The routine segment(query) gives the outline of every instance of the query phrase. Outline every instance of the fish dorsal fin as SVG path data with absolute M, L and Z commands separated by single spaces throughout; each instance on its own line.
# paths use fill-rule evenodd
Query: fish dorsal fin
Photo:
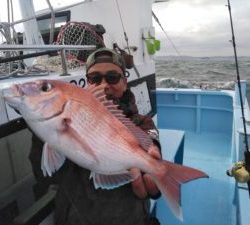
M 101 188 L 104 189 L 113 189 L 126 184 L 136 179 L 139 176 L 136 176 L 132 173 L 129 171 L 123 171 L 118 174 L 112 174 L 106 175 L 100 174 L 93 172 L 91 172 L 90 177 L 90 179 L 93 178 L 93 181 L 95 189 Z
M 49 143 L 45 143 L 43 147 L 42 158 L 41 163 L 41 167 L 44 176 L 48 176 L 46 175 L 52 176 L 52 173 L 56 172 L 63 164 L 65 160 L 66 159 L 64 155 L 63 155 L 59 152 L 51 148 L 48 144 Z
M 120 107 L 111 100 L 108 100 L 104 91 L 104 85 L 95 86 L 91 85 L 86 89 L 95 96 L 97 100 L 103 104 L 109 111 L 111 113 L 121 122 L 127 127 L 132 134 L 136 137 L 140 144 L 143 149 L 148 150 L 151 145 L 153 144 L 152 140 L 147 133 L 144 132 L 141 128 L 137 126 L 128 118 L 124 115 L 123 111 L 118 108 Z

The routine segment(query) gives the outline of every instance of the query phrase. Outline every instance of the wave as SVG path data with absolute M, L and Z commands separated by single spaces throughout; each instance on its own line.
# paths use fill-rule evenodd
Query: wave
M 156 82 L 157 87 L 162 88 L 196 88 L 200 89 L 219 90 L 233 90 L 235 85 L 235 82 L 233 81 L 222 82 L 216 81 L 212 82 L 202 81 L 195 81 L 185 80 L 181 80 L 174 78 L 158 78 Z
M 229 74 L 227 73 L 218 71 L 212 70 L 208 70 L 206 73 L 206 74 L 211 75 L 224 75 L 222 76 L 227 75 Z

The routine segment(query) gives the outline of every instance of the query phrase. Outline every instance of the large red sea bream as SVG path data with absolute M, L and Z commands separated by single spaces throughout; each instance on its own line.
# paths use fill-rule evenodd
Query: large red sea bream
M 87 89 L 83 89 L 64 82 L 52 80 L 39 80 L 37 81 L 14 85 L 3 91 L 4 97 L 8 104 L 19 111 L 29 126 L 45 143 L 43 150 L 42 164 L 41 166 L 44 173 L 50 175 L 61 167 L 66 157 L 80 166 L 90 170 L 94 181 L 95 187 L 110 189 L 132 181 L 137 178 L 130 171 L 131 168 L 138 168 L 142 171 L 150 174 L 163 195 L 167 200 L 171 209 L 176 216 L 181 219 L 182 215 L 180 205 L 180 188 L 181 184 L 197 178 L 207 177 L 206 174 L 198 170 L 176 164 L 163 160 L 157 160 L 146 153 L 152 142 L 146 133 L 136 126 L 127 118 L 123 114 L 112 101 L 107 100 L 101 86 L 93 87 Z

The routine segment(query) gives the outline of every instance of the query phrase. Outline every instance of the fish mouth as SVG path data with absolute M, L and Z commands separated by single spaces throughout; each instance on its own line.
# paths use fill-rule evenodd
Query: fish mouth
M 7 102 L 10 107 L 17 109 L 19 104 L 21 103 L 23 95 L 23 93 L 19 86 L 20 85 L 15 84 L 8 88 L 3 89 L 1 95 L 2 95 L 4 100 Z

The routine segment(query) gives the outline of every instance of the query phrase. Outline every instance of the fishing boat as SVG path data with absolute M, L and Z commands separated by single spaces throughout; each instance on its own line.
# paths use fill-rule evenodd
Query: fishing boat
M 134 61 L 128 70 L 128 77 L 129 85 L 136 96 L 136 100 L 140 114 L 147 114 L 152 116 L 159 130 L 162 149 L 162 155 L 164 159 L 203 170 L 209 175 L 209 179 L 200 179 L 181 185 L 181 201 L 184 221 L 180 221 L 171 212 L 162 198 L 151 202 L 152 215 L 156 216 L 162 225 L 176 225 L 180 224 L 189 225 L 248 225 L 250 220 L 250 209 L 249 188 L 246 181 L 240 184 L 238 175 L 243 171 L 248 174 L 244 164 L 237 168 L 237 162 L 245 160 L 246 142 L 250 129 L 247 123 L 250 119 L 249 108 L 246 96 L 246 81 L 240 81 L 235 86 L 235 90 L 211 90 L 167 88 L 156 88 L 155 79 L 155 67 L 154 54 L 160 47 L 160 43 L 157 39 L 152 22 L 152 5 L 164 1 L 142 0 L 89 0 L 58 8 L 54 8 L 51 1 L 47 0 L 48 8 L 40 11 L 35 11 L 32 1 L 20 0 L 20 4 L 23 18 L 19 21 L 10 21 L 0 24 L 1 32 L 5 34 L 6 42 L 0 46 L 1 55 L 0 62 L 0 191 L 0 224 L 53 224 L 53 202 L 56 190 L 51 187 L 42 198 L 36 199 L 34 192 L 36 183 L 28 157 L 30 149 L 32 135 L 21 116 L 15 111 L 9 107 L 1 96 L 1 91 L 16 82 L 20 83 L 36 79 L 60 79 L 82 87 L 86 87 L 86 82 L 84 60 L 89 53 L 99 46 L 104 45 L 122 52 L 125 51 L 127 56 Z M 18 33 L 14 31 L 15 25 L 24 23 L 24 33 Z M 225 172 L 235 164 L 230 173 L 231 177 Z M 242 118 L 242 108 L 244 113 Z

